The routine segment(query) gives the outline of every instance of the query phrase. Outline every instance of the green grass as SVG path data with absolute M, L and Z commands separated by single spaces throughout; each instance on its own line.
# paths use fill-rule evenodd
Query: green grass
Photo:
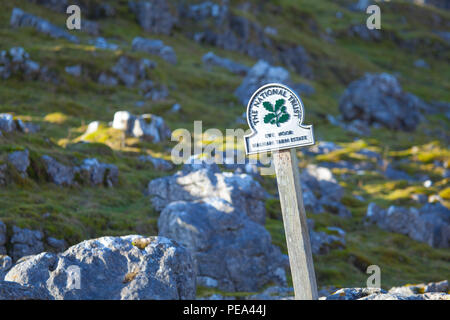
M 28 180 L 13 174 L 11 185 L 0 188 L 0 219 L 9 225 L 45 230 L 47 235 L 65 239 L 70 245 L 94 236 L 135 234 L 156 235 L 158 214 L 152 207 L 144 192 L 149 181 L 165 174 L 138 163 L 137 155 L 150 154 L 168 159 L 173 142 L 154 144 L 127 137 L 107 126 L 116 111 L 127 110 L 135 114 L 152 113 L 162 116 L 172 130 L 179 128 L 193 129 L 193 121 L 202 119 L 204 128 L 236 128 L 235 119 L 246 110 L 232 94 L 243 78 L 218 68 L 208 71 L 202 67 L 201 58 L 208 50 L 251 67 L 256 61 L 244 55 L 198 44 L 177 29 L 173 36 L 148 35 L 138 26 L 125 1 L 111 1 L 119 16 L 99 20 L 103 35 L 123 48 L 116 52 L 99 50 L 87 44 L 88 35 L 77 32 L 81 45 L 53 39 L 29 29 L 12 29 L 9 25 L 10 12 L 15 5 L 28 12 L 41 16 L 60 26 L 65 25 L 65 16 L 29 2 L 3 0 L 0 15 L 0 50 L 22 45 L 30 54 L 31 59 L 49 67 L 58 77 L 59 85 L 35 81 L 24 81 L 19 77 L 0 81 L 0 112 L 10 112 L 17 118 L 38 123 L 42 129 L 36 134 L 6 133 L 0 139 L 0 163 L 9 151 L 30 149 L 32 161 Z M 431 31 L 438 28 L 432 16 L 448 22 L 449 13 L 431 8 L 421 9 L 401 1 L 382 3 L 382 26 L 388 37 L 376 43 L 341 36 L 351 23 L 365 23 L 366 15 L 346 10 L 349 1 L 274 0 L 261 10 L 242 11 L 234 8 L 242 1 L 232 0 L 233 11 L 265 26 L 277 27 L 278 33 L 272 40 L 288 45 L 302 44 L 310 55 L 315 78 L 309 81 L 290 70 L 294 81 L 308 83 L 314 86 L 316 93 L 302 98 L 305 106 L 305 123 L 314 125 L 316 141 L 333 141 L 344 149 L 313 158 L 299 154 L 301 167 L 323 161 L 370 161 L 355 152 L 364 147 L 395 159 L 407 159 L 413 161 L 398 168 L 411 174 L 420 173 L 429 175 L 435 182 L 431 188 L 425 189 L 421 184 L 387 180 L 375 171 L 360 175 L 340 170 L 333 170 L 346 192 L 343 202 L 352 210 L 353 218 L 343 219 L 329 213 L 308 216 L 314 219 L 318 230 L 326 230 L 326 226 L 339 226 L 347 232 L 346 247 L 314 258 L 319 286 L 365 286 L 365 268 L 372 263 L 382 267 L 382 287 L 450 278 L 450 257 L 448 250 L 434 249 L 403 236 L 385 232 L 374 226 L 366 227 L 363 220 L 368 203 L 374 202 L 384 207 L 394 204 L 412 206 L 411 195 L 415 193 L 439 194 L 449 202 L 449 180 L 442 178 L 443 169 L 433 166 L 435 160 L 449 162 L 450 155 L 449 144 L 442 136 L 448 134 L 449 122 L 443 115 L 426 115 L 426 119 L 414 133 L 396 132 L 384 129 L 374 129 L 371 136 L 363 139 L 330 124 L 326 119 L 327 114 L 338 115 L 339 97 L 348 84 L 367 72 L 388 72 L 396 74 L 404 89 L 427 101 L 450 101 L 450 67 L 446 60 L 445 52 L 437 54 L 423 45 L 415 52 L 400 48 L 397 41 L 416 39 L 420 42 L 430 38 L 430 43 L 441 43 Z M 38 159 L 45 153 L 66 164 L 77 164 L 86 157 L 94 157 L 101 161 L 118 165 L 120 172 L 120 183 L 113 188 L 76 186 L 69 188 L 60 188 L 48 182 Z M 143 100 L 136 89 L 119 86 L 110 89 L 95 82 L 100 73 L 109 69 L 122 53 L 137 58 L 148 58 L 157 62 L 157 67 L 149 73 L 151 80 L 169 86 L 170 96 L 164 101 L 156 102 L 146 101 L 143 107 L 136 107 L 135 102 Z M 131 41 L 136 36 L 158 38 L 174 48 L 178 58 L 177 66 L 169 64 L 158 57 L 131 51 Z M 266 226 L 275 244 L 287 253 L 278 200 L 268 200 L 266 204 L 268 215 Z M 64 72 L 64 67 L 79 64 L 85 69 L 81 78 L 74 78 Z M 275 195 L 277 191 L 274 177 L 266 176 L 260 182 L 268 192 Z M 103 127 L 95 133 L 83 136 L 90 121 L 100 121 Z M 431 67 L 427 70 L 414 68 L 413 61 L 423 57 Z M 328 27 L 333 30 L 334 43 L 326 42 L 323 37 Z M 174 115 L 168 111 L 175 102 L 182 104 L 182 110 Z M 199 295 L 207 295 L 216 291 L 199 287 Z M 354 195 L 362 195 L 366 201 L 355 200 Z M 343 13 L 343 19 L 336 18 L 337 10 Z M 82 139 L 92 142 L 88 144 L 78 143 Z M 221 293 L 236 296 L 240 293 Z

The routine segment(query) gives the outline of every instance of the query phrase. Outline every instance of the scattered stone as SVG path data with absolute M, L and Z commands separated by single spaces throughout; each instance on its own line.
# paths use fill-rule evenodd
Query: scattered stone
M 357 300 L 370 295 L 375 294 L 379 295 L 380 294 L 385 294 L 388 292 L 384 290 L 377 288 L 342 288 L 333 293 L 333 294 L 326 297 L 322 297 L 321 300 Z
M 145 80 L 147 77 L 148 70 L 152 69 L 156 67 L 156 63 L 146 59 L 137 60 L 127 56 L 122 55 L 117 62 L 112 68 L 111 70 L 117 77 L 120 81 L 128 87 L 132 87 L 136 84 L 138 80 Z
M 28 284 L 47 290 L 54 299 L 77 300 L 121 300 L 186 299 L 194 299 L 196 290 L 195 279 L 196 275 L 192 259 L 188 251 L 173 241 L 163 237 L 153 237 L 147 238 L 149 243 L 144 249 L 133 246 L 132 241 L 143 238 L 137 235 L 119 237 L 105 237 L 84 241 L 69 248 L 59 255 L 44 253 L 31 257 L 27 260 L 15 265 L 4 278 L 8 281 L 13 281 L 23 285 Z
M 158 221 L 159 235 L 169 237 L 187 247 L 192 253 L 198 269 L 198 276 L 211 278 L 210 285 L 216 280 L 218 289 L 229 291 L 256 291 L 268 283 L 286 284 L 286 277 L 284 269 L 287 265 L 287 257 L 283 256 L 278 247 L 272 246 L 270 235 L 263 226 L 251 220 L 247 214 L 238 206 L 232 207 L 229 202 L 216 198 L 210 199 L 206 198 L 201 201 L 178 201 L 169 203 L 162 212 Z
M 30 165 L 29 153 L 28 149 L 24 151 L 16 151 L 8 154 L 8 158 L 7 159 L 10 164 L 16 169 L 21 176 L 25 178 L 27 175 L 26 171 L 27 171 L 28 166 Z
M 48 245 L 53 248 L 59 252 L 60 252 L 64 251 L 66 247 L 66 241 L 65 243 L 64 239 L 57 239 L 52 237 L 48 237 L 46 240 Z
M 417 59 L 419 60 L 414 61 L 414 66 L 418 68 L 422 68 L 429 69 L 429 65 L 428 64 L 425 60 L 421 59 Z
M 9 270 L 12 266 L 12 261 L 11 257 L 8 256 L 0 253 L 0 281 L 3 281 L 4 277 Z
M 411 197 L 413 200 L 421 204 L 424 204 L 428 202 L 428 196 L 424 194 L 413 194 Z
M 386 167 L 384 171 L 384 174 L 387 179 L 394 180 L 401 180 L 412 181 L 414 180 L 410 175 L 403 171 L 394 168 L 390 162 Z
M 108 42 L 105 38 L 101 37 L 97 37 L 97 38 L 89 40 L 89 43 L 93 45 L 98 49 L 106 50 L 110 50 L 114 51 L 119 49 L 119 46 L 115 44 Z
M 82 180 L 83 183 L 87 183 L 91 185 L 104 185 L 108 187 L 112 187 L 118 183 L 118 175 L 119 171 L 116 165 L 100 163 L 97 159 L 93 158 L 91 159 L 84 159 L 80 167 L 75 167 L 74 170 L 76 173 L 78 178 Z
M 296 72 L 304 77 L 311 79 L 313 78 L 313 73 L 312 69 L 309 65 L 310 58 L 306 51 L 302 46 L 299 45 L 297 46 L 285 49 L 280 52 L 280 59 L 283 64 L 290 68 L 294 69 Z
M 132 47 L 133 51 L 140 51 L 159 56 L 166 61 L 172 64 L 177 64 L 177 58 L 175 53 L 172 47 L 164 45 L 164 43 L 160 40 L 148 39 L 140 37 L 133 38 Z
M 411 94 L 403 92 L 398 80 L 392 75 L 385 73 L 379 74 L 367 74 L 362 78 L 351 83 L 342 96 L 339 103 L 339 108 L 345 121 L 349 121 L 360 120 L 367 128 L 367 125 L 378 124 L 386 127 L 390 129 L 410 131 L 414 130 L 418 124 L 421 118 L 419 111 L 423 103 L 420 99 Z
M 260 60 L 251 68 L 247 75 L 244 79 L 241 85 L 235 90 L 235 95 L 239 100 L 242 104 L 247 105 L 250 98 L 256 90 L 260 87 L 265 84 L 272 83 L 285 83 L 289 81 L 289 72 L 285 69 L 281 67 L 274 67 L 265 61 Z
M 72 167 L 64 165 L 58 162 L 50 156 L 45 155 L 41 157 L 44 164 L 49 180 L 57 185 L 62 186 L 69 186 L 73 184 L 74 178 L 74 171 Z
M 119 82 L 118 83 L 118 79 L 112 76 L 111 76 L 104 72 L 102 72 L 99 77 L 98 79 L 98 83 L 107 86 L 117 86 Z
M 380 41 L 382 38 L 382 34 L 379 30 L 375 29 L 369 30 L 365 24 L 354 24 L 356 25 L 351 25 L 347 30 L 347 36 L 354 37 L 358 37 L 364 40 L 365 41 Z
M 146 114 L 138 116 L 135 116 L 126 111 L 120 111 L 115 113 L 113 123 L 113 128 L 124 131 L 129 135 L 149 140 L 154 143 L 159 143 L 168 139 L 171 137 L 171 131 L 167 126 L 162 118 L 158 116 L 150 114 Z
M 272 286 L 266 289 L 261 293 L 247 297 L 246 296 L 246 300 L 293 300 L 294 298 L 294 289 L 289 287 Z
M 144 163 L 148 162 L 152 163 L 153 166 L 155 170 L 162 171 L 169 171 L 173 169 L 174 165 L 170 162 L 161 158 L 156 158 L 149 155 L 141 155 L 143 156 L 139 156 L 138 160 Z
M 330 234 L 321 231 L 319 232 L 314 231 L 314 220 L 308 218 L 308 226 L 310 238 L 312 253 L 316 255 L 328 253 L 331 249 L 340 248 L 344 248 L 346 243 L 345 238 L 345 233 L 342 229 L 334 227 L 330 227 L 330 231 L 338 230 L 338 235 Z
M 144 98 L 149 99 L 154 101 L 163 100 L 168 97 L 169 93 L 167 87 L 163 85 L 155 85 L 153 81 L 149 80 L 145 80 L 140 83 L 139 87 L 140 91 L 140 94 L 144 96 Z
M 7 79 L 13 76 L 19 76 L 26 80 L 35 80 L 39 78 L 45 80 L 49 75 L 45 74 L 49 72 L 45 68 L 41 68 L 39 64 L 35 61 L 31 60 L 29 54 L 21 47 L 13 47 L 8 50 L 9 51 L 3 50 L 0 53 L 0 78 Z
M 18 8 L 13 8 L 10 21 L 10 25 L 15 28 L 22 27 L 32 27 L 37 31 L 44 34 L 48 35 L 54 38 L 63 38 L 71 42 L 80 43 L 77 37 L 69 33 L 63 29 L 56 26 L 44 19 L 25 12 Z
M 307 154 L 321 155 L 326 154 L 342 149 L 343 148 L 339 146 L 332 142 L 325 141 L 321 141 L 303 151 Z
M 75 77 L 80 77 L 82 73 L 82 69 L 81 65 L 75 65 L 73 66 L 69 66 L 65 67 L 65 72 Z
M 40 158 L 43 160 L 47 175 L 50 181 L 60 186 L 70 186 L 78 183 L 92 185 L 103 185 L 109 187 L 118 184 L 118 168 L 114 165 L 101 163 L 96 159 L 84 159 L 81 166 L 65 166 L 49 156 L 45 155 Z
M 338 184 L 330 169 L 324 167 L 313 165 L 308 165 L 301 173 L 301 183 L 304 201 L 305 209 L 314 213 L 324 212 L 325 209 L 344 218 L 351 217 L 351 212 L 340 202 L 344 193 L 344 189 Z
M 17 283 L 8 281 L 0 281 L 0 300 L 52 300 L 52 298 L 46 290 L 45 290 L 28 285 L 21 285 Z
M 20 258 L 25 256 L 37 254 L 44 251 L 43 238 L 43 234 L 41 231 L 37 230 L 22 229 L 15 226 L 13 226 L 13 235 L 10 241 L 12 245 L 11 258 L 16 261 Z
M 252 220 L 264 226 L 266 212 L 264 203 L 265 197 L 265 192 L 261 185 L 249 175 L 245 174 L 236 174 L 229 172 L 221 172 L 216 164 L 209 164 L 203 162 L 199 164 L 185 164 L 182 170 L 171 176 L 156 179 L 149 182 L 148 187 L 148 194 L 150 197 L 154 208 L 159 211 L 163 210 L 170 203 L 176 201 L 194 201 L 212 197 L 220 198 L 249 216 Z
M 181 112 L 181 105 L 179 103 L 175 103 L 177 104 L 174 104 L 170 110 L 170 112 L 175 113 L 179 112 L 180 110 Z
M 0 222 L 0 255 L 4 255 L 6 254 L 6 250 L 5 246 L 7 239 L 6 225 L 1 221 Z
M 204 55 L 202 59 L 203 63 L 206 67 L 217 66 L 224 68 L 233 73 L 241 75 L 246 75 L 249 69 L 247 66 L 237 63 L 229 59 L 220 57 L 216 55 L 212 52 L 209 52 Z
M 138 21 L 141 26 L 145 31 L 156 34 L 163 34 L 167 35 L 171 34 L 172 28 L 178 22 L 177 14 L 172 14 L 168 4 L 168 0 L 154 0 L 150 1 L 129 1 L 129 7 L 131 11 L 135 14 Z
M 4 113 L 1 113 L 0 116 L 0 131 L 7 132 L 7 133 L 12 132 L 16 129 L 16 125 L 15 123 L 12 115 Z
M 387 210 L 383 210 L 374 203 L 370 203 L 367 210 L 366 217 L 369 222 L 377 224 L 379 227 L 388 231 L 404 234 L 417 241 L 426 243 L 432 247 L 441 248 L 446 248 L 450 247 L 450 210 L 438 203 L 425 205 L 419 210 L 413 207 L 409 208 L 394 206 L 390 206 Z

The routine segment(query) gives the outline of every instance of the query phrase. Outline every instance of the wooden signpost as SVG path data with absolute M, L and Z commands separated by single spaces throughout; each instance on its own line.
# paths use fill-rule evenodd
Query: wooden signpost
M 314 300 L 318 298 L 316 281 L 307 222 L 303 201 L 298 168 L 298 163 L 295 148 L 314 144 L 312 125 L 306 126 L 302 125 L 304 113 L 303 105 L 299 97 L 289 88 L 280 84 L 272 83 L 261 87 L 253 95 L 249 101 L 247 108 L 247 121 L 253 133 L 245 137 L 246 154 L 250 154 L 271 151 L 275 168 L 288 251 L 292 277 L 295 294 L 295 299 Z

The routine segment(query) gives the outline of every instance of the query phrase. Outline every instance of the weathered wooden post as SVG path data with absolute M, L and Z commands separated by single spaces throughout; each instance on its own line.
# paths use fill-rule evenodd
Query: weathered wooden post
M 275 168 L 288 251 L 292 277 L 295 294 L 295 299 L 317 299 L 318 295 L 307 222 L 303 201 L 298 168 L 298 163 L 295 148 L 314 144 L 312 125 L 306 126 L 302 125 L 304 113 L 302 101 L 292 90 L 281 84 L 272 83 L 263 86 L 256 91 L 249 101 L 247 108 L 247 121 L 253 133 L 245 137 L 246 154 L 252 154 L 271 151 Z

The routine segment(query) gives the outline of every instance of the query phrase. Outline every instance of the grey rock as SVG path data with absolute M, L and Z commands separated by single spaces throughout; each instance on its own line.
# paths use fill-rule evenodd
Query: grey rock
M 154 169 L 160 171 L 169 171 L 173 169 L 174 165 L 170 162 L 161 158 L 157 158 L 147 155 L 141 155 L 143 156 L 139 156 L 138 160 L 143 163 L 145 163 L 150 162 L 153 166 Z
M 24 151 L 16 151 L 8 154 L 8 158 L 7 159 L 10 164 L 15 167 L 15 168 L 23 177 L 27 176 L 26 172 L 29 165 L 30 165 L 29 153 L 28 149 Z
M 306 51 L 302 46 L 299 45 L 294 47 L 288 48 L 280 52 L 280 59 L 282 63 L 288 67 L 293 69 L 299 74 L 307 78 L 312 79 L 313 77 L 313 73 L 312 69 L 309 65 L 310 58 Z
M 339 146 L 332 142 L 325 141 L 321 141 L 303 151 L 308 154 L 309 153 L 316 155 L 320 155 L 325 154 L 336 151 L 341 149 L 343 148 Z
M 148 70 L 153 69 L 156 65 L 155 63 L 147 59 L 136 60 L 136 59 L 123 55 L 122 54 L 117 62 L 112 68 L 111 70 L 117 77 L 120 81 L 128 87 L 132 87 L 136 84 L 138 80 L 143 80 L 147 78 L 147 74 Z
M 69 66 L 65 67 L 65 72 L 75 77 L 80 77 L 82 73 L 82 69 L 81 65 L 75 65 L 73 66 Z
M 315 91 L 314 87 L 308 84 L 302 83 L 291 83 L 290 86 L 291 90 L 292 89 L 301 96 L 309 96 L 315 93 Z
M 384 174 L 387 179 L 394 180 L 401 180 L 412 181 L 414 180 L 410 175 L 403 171 L 394 168 L 390 162 L 386 167 Z
M 98 79 L 98 83 L 107 86 L 117 86 L 119 82 L 117 78 L 107 74 L 108 73 L 102 72 L 99 77 Z
M 424 204 L 428 202 L 428 196 L 424 194 L 413 194 L 411 197 L 413 200 L 419 203 Z
M 39 125 L 34 124 L 31 122 L 25 122 L 20 119 L 18 119 L 17 118 L 16 123 L 18 130 L 24 133 L 35 133 L 39 131 L 40 129 Z
M 358 2 L 353 4 L 349 6 L 349 9 L 353 11 L 357 11 L 366 12 L 367 7 L 372 4 L 372 1 L 368 0 L 358 0 Z
M 178 103 L 175 104 L 171 107 L 170 112 L 175 113 L 176 113 L 182 110 L 181 105 Z
M 144 97 L 144 98 L 149 99 L 154 101 L 163 100 L 167 98 L 169 94 L 167 87 L 163 85 L 158 85 L 154 84 L 154 82 L 150 80 L 146 80 L 141 82 L 139 86 L 140 92 Z
M 429 283 L 425 286 L 424 291 L 426 293 L 435 292 L 439 292 L 448 293 L 450 287 L 449 286 L 449 282 L 448 280 L 444 280 L 442 281 L 433 283 Z
M 31 60 L 29 54 L 21 47 L 13 47 L 8 50 L 2 50 L 0 53 L 0 77 L 4 79 L 8 79 L 12 76 L 19 76 L 27 80 L 35 80 L 39 78 L 47 81 L 46 77 L 47 69 L 45 68 L 41 68 L 37 62 Z
M 126 111 L 115 112 L 113 124 L 113 128 L 125 131 L 129 135 L 151 141 L 154 143 L 159 143 L 168 139 L 171 137 L 171 131 L 166 124 L 163 118 L 152 114 L 146 114 L 135 116 Z
M 0 300 L 53 300 L 46 290 L 39 289 L 29 285 L 21 285 L 15 282 L 3 281 L 0 280 Z
M 60 252 L 64 251 L 66 247 L 66 241 L 65 243 L 64 239 L 57 239 L 52 237 L 48 237 L 46 240 L 48 245 L 53 248 Z
M 423 68 L 428 69 L 429 67 L 428 63 L 424 60 L 423 59 L 419 59 L 414 61 L 414 66 L 418 68 Z
M 366 125 L 377 124 L 392 129 L 410 131 L 415 129 L 421 118 L 419 111 L 423 103 L 420 99 L 408 93 L 403 92 L 402 88 L 395 77 L 385 72 L 380 74 L 367 74 L 362 78 L 351 83 L 342 96 L 339 103 L 339 108 L 345 121 L 350 121 L 359 120 Z
M 177 13 L 172 14 L 168 4 L 170 2 L 166 0 L 153 0 L 151 1 L 130 1 L 129 6 L 130 10 L 135 14 L 138 21 L 141 26 L 145 31 L 156 34 L 162 34 L 169 35 L 171 32 L 173 27 L 178 21 Z
M 249 175 L 245 174 L 236 174 L 229 172 L 221 172 L 216 164 L 208 164 L 203 162 L 199 164 L 185 164 L 182 170 L 171 176 L 156 179 L 149 182 L 147 190 L 154 208 L 159 211 L 163 210 L 170 203 L 176 201 L 194 201 L 214 197 L 222 199 L 235 208 L 237 208 L 250 217 L 250 219 L 264 226 L 266 213 L 264 204 L 265 196 L 265 192 L 261 185 Z
M 338 248 L 344 248 L 346 244 L 345 237 L 345 233 L 341 229 L 338 235 L 330 234 L 320 231 L 314 231 L 314 222 L 312 219 L 308 219 L 308 226 L 310 238 L 312 253 L 316 255 L 328 253 L 330 250 Z M 333 228 L 340 229 L 335 227 Z M 335 229 L 329 229 L 334 230 Z
M 286 83 L 289 79 L 289 72 L 285 69 L 281 67 L 274 67 L 265 61 L 260 60 L 252 67 L 245 78 L 241 84 L 236 90 L 234 94 L 239 100 L 242 104 L 247 105 L 250 98 L 256 90 L 260 87 L 265 84 L 272 83 Z
M 385 290 L 376 288 L 343 288 L 338 290 L 332 294 L 324 298 L 326 299 L 323 300 L 356 300 L 374 294 L 378 295 L 387 293 Z
M 81 28 L 80 30 L 94 36 L 96 36 L 100 34 L 100 26 L 98 22 L 87 20 L 89 19 L 81 19 Z
M 293 300 L 294 298 L 294 289 L 292 288 L 276 286 L 271 286 L 266 289 L 261 293 L 247 297 L 246 296 L 246 300 Z
M 426 243 L 433 247 L 442 248 L 446 248 L 450 247 L 450 210 L 438 203 L 424 205 L 420 210 L 412 207 L 410 208 L 391 206 L 386 210 L 381 209 L 376 205 L 372 203 L 368 207 L 366 217 L 369 222 L 376 224 L 381 228 L 389 231 L 404 234 L 417 241 Z
M 0 220 L 0 254 L 4 254 L 7 252 L 2 252 L 3 250 L 1 248 L 6 244 L 7 238 L 7 232 L 6 225 L 1 221 Z
M 351 37 L 358 37 L 364 40 L 365 41 L 380 41 L 382 38 L 382 34 L 379 30 L 375 29 L 369 30 L 365 24 L 354 24 L 356 25 L 351 25 L 347 30 L 347 35 Z
M 3 113 L 1 113 L 0 116 L 0 130 L 4 132 L 12 132 L 16 129 L 16 125 L 13 119 L 13 116 L 9 114 Z
M 208 277 L 217 281 L 219 289 L 229 291 L 256 291 L 266 284 L 272 282 L 284 285 L 286 281 L 284 269 L 288 260 L 283 256 L 278 248 L 272 245 L 270 235 L 263 226 L 251 220 L 244 211 L 237 207 L 235 209 L 222 199 L 213 198 L 195 202 L 178 201 L 169 203 L 162 212 L 158 221 L 159 235 L 170 237 L 188 248 L 192 253 L 198 269 L 198 275 L 202 277 Z
M 314 213 L 318 213 L 322 212 L 326 209 L 332 213 L 336 214 L 343 217 L 351 217 L 351 212 L 343 205 L 340 202 L 344 193 L 344 189 L 340 186 L 329 168 L 321 166 L 313 165 L 309 165 L 304 169 L 302 171 L 300 177 L 304 200 L 305 209 Z
M 43 253 L 14 266 L 8 273 L 4 279 L 22 284 L 29 284 L 47 290 L 54 299 L 77 300 L 99 300 L 176 299 L 191 299 L 195 298 L 196 285 L 195 280 L 196 275 L 192 259 L 188 251 L 171 240 L 161 237 L 144 238 L 136 235 L 118 237 L 105 237 L 84 241 L 69 248 L 64 252 L 58 255 Z M 139 243 L 135 247 L 132 242 Z
M 6 274 L 12 266 L 12 261 L 11 257 L 8 256 L 1 253 L 0 254 L 0 281 L 4 281 L 3 280 Z
M 118 183 L 118 179 L 119 171 L 116 165 L 101 163 L 95 158 L 90 158 L 88 159 L 84 159 L 80 167 L 76 167 L 74 170 L 79 176 L 82 181 L 91 185 L 104 185 L 108 187 L 112 187 Z
M 38 230 L 30 230 L 25 228 L 23 229 L 13 226 L 13 234 L 10 241 L 12 245 L 11 256 L 15 262 L 20 258 L 25 256 L 32 255 L 40 253 L 44 251 L 43 238 L 43 233 Z
M 50 156 L 45 155 L 41 157 L 44 164 L 46 171 L 49 180 L 57 185 L 64 186 L 68 186 L 73 184 L 74 178 L 74 170 L 72 167 L 64 165 L 58 162 Z
M 135 51 L 141 51 L 150 54 L 159 56 L 163 59 L 172 64 L 176 64 L 177 58 L 175 53 L 172 47 L 164 45 L 164 43 L 160 40 L 148 39 L 140 37 L 135 37 L 132 42 L 132 49 Z
M 209 52 L 204 55 L 202 59 L 203 63 L 206 67 L 216 66 L 224 68 L 233 73 L 242 75 L 246 75 L 249 70 L 247 66 L 237 63 L 229 59 L 220 57 L 216 55 L 212 52 Z
M 101 37 L 97 37 L 97 38 L 89 40 L 89 43 L 93 45 L 98 49 L 106 50 L 110 50 L 114 51 L 119 49 L 119 46 L 116 44 L 111 43 L 106 40 L 105 38 Z
M 44 19 L 25 12 L 18 8 L 13 8 L 10 20 L 10 25 L 15 28 L 20 27 L 32 27 L 37 31 L 44 34 L 48 35 L 54 38 L 63 38 L 71 42 L 80 43 L 77 37 L 58 27 L 52 24 L 48 21 Z

